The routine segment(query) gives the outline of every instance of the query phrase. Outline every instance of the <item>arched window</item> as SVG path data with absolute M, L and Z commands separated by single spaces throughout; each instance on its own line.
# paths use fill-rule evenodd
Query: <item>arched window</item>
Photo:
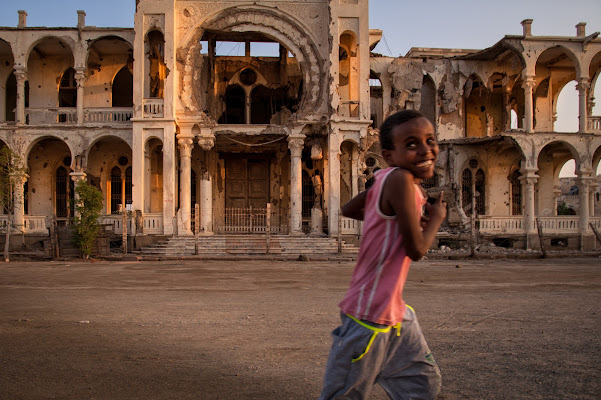
M 472 198 L 473 194 L 472 190 L 472 174 L 471 170 L 466 168 L 462 174 L 462 187 L 461 191 L 462 195 L 462 207 L 466 214 L 471 215 L 472 213 Z
M 111 185 L 111 213 L 117 213 L 122 210 L 120 210 L 120 206 L 122 206 L 122 174 L 121 169 L 117 166 L 112 168 L 110 177 Z
M 66 169 L 64 166 L 60 166 L 56 171 L 56 216 L 59 218 L 64 218 L 68 217 L 68 209 L 67 205 L 68 193 L 68 174 Z
M 112 107 L 133 107 L 133 75 L 127 67 L 124 67 L 116 74 L 112 84 Z
M 126 209 L 127 204 L 132 204 L 132 169 L 129 158 L 126 156 L 121 156 L 117 161 L 118 165 L 116 165 L 111 169 L 110 178 L 110 213 L 117 213 Z
M 13 71 L 7 78 L 6 84 L 5 107 L 5 121 L 16 121 L 15 113 L 16 109 L 17 87 L 17 83 L 16 78 Z M 24 105 L 26 108 L 29 107 L 29 82 L 25 81 L 24 87 L 25 91 L 24 100 Z
M 57 169 L 55 173 L 55 203 L 56 217 L 59 218 L 66 219 L 63 221 L 59 221 L 60 225 L 66 224 L 69 217 L 73 215 L 74 211 L 74 184 L 69 175 L 71 171 L 70 167 L 71 163 L 71 156 L 67 156 L 63 158 L 62 163 Z
M 133 189 L 132 180 L 132 167 L 130 166 L 126 168 L 125 177 L 125 204 L 131 204 L 133 203 L 132 194 Z
M 428 75 L 424 75 L 422 84 L 421 93 L 421 102 L 419 111 L 436 127 L 436 89 L 433 79 Z
M 485 175 L 482 169 L 479 169 L 476 174 L 475 185 L 475 189 L 477 194 L 476 201 L 476 212 L 480 215 L 485 214 Z
M 64 73 L 61 78 L 59 88 L 59 107 L 76 107 L 77 103 L 77 84 L 75 78 L 75 70 L 72 68 L 68 68 Z
M 521 174 L 517 169 L 510 175 L 511 193 L 511 215 L 522 215 L 521 188 L 521 183 L 519 179 Z

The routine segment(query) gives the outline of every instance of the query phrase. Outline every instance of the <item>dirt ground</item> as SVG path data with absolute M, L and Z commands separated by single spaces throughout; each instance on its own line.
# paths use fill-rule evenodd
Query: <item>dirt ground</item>
M 330 332 L 338 323 L 337 303 L 347 287 L 353 262 L 201 261 L 127 262 L 72 262 L 14 262 L 0 265 L 0 399 L 316 399 L 319 393 L 330 343 Z M 601 399 L 601 259 L 595 258 L 549 260 L 425 261 L 413 264 L 405 294 L 406 301 L 415 308 L 428 341 L 443 374 L 443 399 Z M 383 391 L 377 387 L 371 399 L 387 399 Z

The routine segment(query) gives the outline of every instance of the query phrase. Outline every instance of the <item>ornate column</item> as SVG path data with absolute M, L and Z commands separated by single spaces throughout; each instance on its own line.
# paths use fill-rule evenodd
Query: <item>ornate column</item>
M 21 125 L 26 123 L 25 108 L 25 83 L 28 79 L 27 74 L 27 69 L 22 66 L 15 66 L 14 74 L 17 82 L 16 111 L 15 118 L 17 125 Z
M 302 234 L 302 174 L 301 157 L 304 144 L 305 134 L 293 133 L 288 136 L 288 144 L 291 155 L 291 166 L 290 203 L 290 235 L 298 235 Z
M 11 179 L 13 180 L 14 187 L 13 200 L 14 198 L 13 219 L 13 228 L 15 228 L 22 233 L 24 230 L 24 184 L 27 180 L 29 176 L 23 172 L 19 172 L 11 175 Z
M 76 189 L 79 182 L 85 179 L 87 175 L 84 172 L 80 171 L 74 171 L 70 173 L 71 178 L 74 183 L 74 188 Z M 77 206 L 78 202 L 79 204 L 79 196 L 77 190 L 75 190 L 74 197 L 74 201 L 75 205 L 74 210 L 74 216 L 72 216 L 76 218 L 78 217 Z M 124 188 L 122 188 L 123 192 L 122 192 L 124 195 Z
M 521 174 L 520 180 L 521 180 L 523 188 L 524 198 L 524 214 L 525 230 L 527 237 L 527 249 L 531 248 L 530 238 L 532 235 L 536 235 L 537 229 L 535 222 L 536 217 L 535 212 L 535 186 L 539 177 L 536 175 L 537 169 L 531 168 L 524 168 L 520 170 Z
M 213 235 L 212 212 L 212 183 L 210 173 L 207 171 L 201 174 L 200 189 L 200 233 L 204 235 Z M 213 148 L 215 141 L 215 137 L 212 132 L 202 132 L 201 128 L 201 134 L 198 138 L 198 142 L 202 149 L 207 153 Z M 209 163 L 205 162 L 205 166 Z
M 77 97 L 76 110 L 77 124 L 83 124 L 85 116 L 84 115 L 84 90 L 85 72 L 85 68 L 81 67 L 77 67 L 74 77 L 75 77 L 77 88 Z
M 590 87 L 589 78 L 580 78 L 578 83 L 576 87 L 579 93 L 579 133 L 583 134 L 587 132 L 587 123 L 588 119 L 587 110 L 587 98 L 588 90 Z
M 191 154 L 193 143 L 193 136 L 181 133 L 177 135 L 180 157 L 180 176 L 179 183 L 180 187 L 179 204 L 179 216 L 181 220 L 181 229 L 179 232 L 180 235 L 192 235 L 191 228 Z
M 524 93 L 525 98 L 524 123 L 524 128 L 526 132 L 533 132 L 533 115 L 534 111 L 533 108 L 533 88 L 535 84 L 534 76 L 526 76 L 522 84 L 525 94 Z

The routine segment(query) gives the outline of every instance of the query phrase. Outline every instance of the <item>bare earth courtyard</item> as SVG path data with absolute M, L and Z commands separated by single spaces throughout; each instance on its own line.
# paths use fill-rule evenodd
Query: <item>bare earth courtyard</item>
M 338 325 L 337 303 L 346 289 L 354 263 L 350 262 L 202 261 L 161 262 L 14 262 L 0 265 L 0 399 L 317 399 L 330 343 L 330 331 Z M 406 301 L 416 309 L 425 334 L 443 373 L 443 399 L 601 399 L 601 259 L 592 257 L 579 259 L 525 260 L 424 261 L 413 264 L 405 294 Z M 371 398 L 383 400 L 387 396 L 378 388 Z

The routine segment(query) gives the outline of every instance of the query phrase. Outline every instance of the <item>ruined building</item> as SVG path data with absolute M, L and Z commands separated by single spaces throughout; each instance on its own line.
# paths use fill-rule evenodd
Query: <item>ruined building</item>
M 149 239 L 170 235 L 256 233 L 295 235 L 360 235 L 360 224 L 339 217 L 339 206 L 370 185 L 374 172 L 383 166 L 376 128 L 389 113 L 406 108 L 419 109 L 433 121 L 442 148 L 434 179 L 423 184 L 431 193 L 443 188 L 450 206 L 447 231 L 462 231 L 473 213 L 483 238 L 508 238 L 515 246 L 533 247 L 537 219 L 546 232 L 563 237 L 584 249 L 598 248 L 590 224 L 601 230 L 601 216 L 594 214 L 598 181 L 594 173 L 601 159 L 601 117 L 592 116 L 593 90 L 601 69 L 601 39 L 587 33 L 581 23 L 572 37 L 533 37 L 530 20 L 523 21 L 523 35 L 505 37 L 484 51 L 413 48 L 405 57 L 391 58 L 371 53 L 383 32 L 368 29 L 368 0 L 256 1 L 137 0 L 134 28 L 99 28 L 85 25 L 85 12 L 79 11 L 77 28 L 27 27 L 25 11 L 19 11 L 18 27 L 0 27 L 0 140 L 20 155 L 27 169 L 17 192 L 13 223 L 30 238 L 47 237 L 49 223 L 68 224 L 73 214 L 74 183 L 84 179 L 101 189 L 104 199 L 103 222 L 121 229 L 119 211 L 132 211 L 127 232 Z M 555 133 L 554 123 L 558 94 L 568 82 L 577 80 L 580 99 L 578 132 Z M 557 216 L 560 167 L 572 157 L 576 162 L 579 205 L 577 216 Z

